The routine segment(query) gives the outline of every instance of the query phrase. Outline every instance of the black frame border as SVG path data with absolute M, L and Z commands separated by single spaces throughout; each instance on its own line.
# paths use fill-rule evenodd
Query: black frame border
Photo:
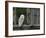
M 5 1 L 5 37 L 17 37 L 28 36 L 34 36 L 41 35 L 45 35 L 45 3 L 35 2 L 28 2 L 16 1 Z M 43 4 L 44 6 L 44 33 L 42 34 L 38 34 L 26 35 L 21 35 L 9 36 L 8 33 L 8 4 L 9 2 L 13 2 L 22 3 L 27 3 L 31 4 L 29 3 L 34 4 Z

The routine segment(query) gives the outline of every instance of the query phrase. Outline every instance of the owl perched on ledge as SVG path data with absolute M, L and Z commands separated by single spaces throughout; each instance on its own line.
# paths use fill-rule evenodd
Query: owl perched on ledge
M 21 27 L 24 21 L 24 16 L 25 15 L 21 14 L 19 19 L 18 22 L 18 26 Z

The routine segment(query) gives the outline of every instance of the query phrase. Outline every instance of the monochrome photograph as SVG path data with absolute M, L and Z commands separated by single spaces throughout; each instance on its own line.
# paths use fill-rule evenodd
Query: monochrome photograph
M 25 8 L 17 7 L 13 7 L 13 30 L 33 30 L 40 29 L 40 8 Z

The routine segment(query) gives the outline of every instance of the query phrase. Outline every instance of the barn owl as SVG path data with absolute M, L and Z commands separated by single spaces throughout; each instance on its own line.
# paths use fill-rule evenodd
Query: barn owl
M 18 21 L 19 28 L 20 27 L 21 27 L 23 23 L 24 19 L 24 15 L 22 15 L 24 14 L 20 15 L 20 17 Z

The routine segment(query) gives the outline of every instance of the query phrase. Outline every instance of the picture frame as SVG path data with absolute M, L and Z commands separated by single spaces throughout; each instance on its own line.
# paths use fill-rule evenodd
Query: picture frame
M 40 3 L 40 2 L 5 1 L 5 37 L 36 36 L 36 35 L 45 35 L 45 3 Z M 16 19 L 14 19 L 15 17 L 14 16 L 16 14 Z M 24 21 L 21 20 L 21 17 L 24 17 L 22 18 Z M 31 15 L 31 18 L 30 18 L 30 16 L 28 16 L 28 15 Z M 20 27 L 21 25 L 24 25 L 22 27 Z M 21 22 L 19 22 L 21 20 Z M 32 21 L 33 19 L 34 21 Z M 20 26 L 18 26 L 20 24 Z M 21 11 L 23 11 L 21 12 Z M 35 11 L 33 12 L 33 11 Z M 14 13 L 14 12 L 16 12 Z M 22 23 L 24 23 L 22 24 Z M 15 11 L 14 11 L 15 10 Z M 29 13 L 30 12 L 30 13 Z M 23 15 L 22 14 L 23 14 Z M 26 14 L 27 14 L 27 15 Z M 20 17 L 20 18 L 19 17 Z M 17 20 L 16 20 L 17 19 Z M 20 20 L 19 20 L 20 19 Z M 31 20 L 30 20 L 31 19 Z M 34 19 L 35 19 L 35 20 Z M 19 20 L 19 21 L 18 20 Z M 25 20 L 26 20 L 26 21 Z M 15 22 L 14 22 L 15 21 Z M 37 27 L 37 28 L 36 28 Z

